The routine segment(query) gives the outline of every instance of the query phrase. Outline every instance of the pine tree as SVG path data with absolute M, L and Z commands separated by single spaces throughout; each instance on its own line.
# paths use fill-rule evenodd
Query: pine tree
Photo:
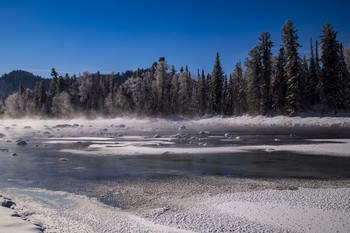
M 247 58 L 245 65 L 246 67 L 245 78 L 247 81 L 247 96 L 248 112 L 252 115 L 258 115 L 260 112 L 260 101 L 261 97 L 260 86 L 260 82 L 262 74 L 261 54 L 258 46 L 255 46 L 249 53 L 250 59 Z
M 241 62 L 237 62 L 233 73 L 232 76 L 232 80 L 230 85 L 232 94 L 233 112 L 236 115 L 240 115 L 246 112 L 247 111 L 246 92 L 247 87 L 246 86 L 246 80 L 244 79 L 242 67 Z
M 304 56 L 302 61 L 300 65 L 300 78 L 298 82 L 299 84 L 299 89 L 300 103 L 301 107 L 303 110 L 307 110 L 310 104 L 309 105 L 309 100 L 307 99 L 307 95 L 306 88 L 309 78 L 309 70 L 307 60 L 305 56 Z
M 136 78 L 141 77 L 141 71 L 139 67 L 138 67 L 136 71 L 135 76 Z
M 171 70 L 171 74 L 173 77 L 176 73 L 176 70 L 174 65 L 172 65 Z
M 321 77 L 321 70 L 319 57 L 318 53 L 319 49 L 318 44 L 318 40 L 316 40 L 315 43 L 315 63 L 317 79 L 316 94 L 317 99 L 316 102 L 316 110 L 322 113 L 325 113 L 326 99 L 325 101 L 324 85 L 323 80 Z
M 227 115 L 231 115 L 235 114 L 235 101 L 236 97 L 235 94 L 237 93 L 236 86 L 234 83 L 233 77 L 231 73 L 229 76 L 227 87 L 227 92 L 226 101 L 230 102 L 229 103 L 228 106 Z
M 198 98 L 198 102 L 199 100 L 198 107 L 199 115 L 201 116 L 205 114 L 206 113 L 207 105 L 207 85 L 205 77 L 204 70 L 202 69 L 201 75 L 198 80 L 198 92 L 197 90 Z
M 179 112 L 179 77 L 176 73 L 175 69 L 174 67 L 172 74 L 171 72 L 172 77 L 171 80 L 170 97 L 170 101 L 171 113 L 176 114 L 180 113 Z
M 164 57 L 161 57 L 156 68 L 155 75 L 154 87 L 153 88 L 156 93 L 157 99 L 157 111 L 160 113 L 167 113 L 169 110 L 169 106 L 170 102 L 169 101 L 170 97 L 169 86 L 170 88 L 169 80 L 167 72 L 167 64 Z
M 287 87 L 286 86 L 284 66 L 285 64 L 284 49 L 283 46 L 280 50 L 276 63 L 275 68 L 274 74 L 271 83 L 271 92 L 272 104 L 272 108 L 276 113 L 280 114 L 284 112 L 285 107 L 286 91 Z
M 33 90 L 34 94 L 34 107 L 36 112 L 38 113 L 42 112 L 40 113 L 46 114 L 45 109 L 46 100 L 47 96 L 46 97 L 46 92 L 43 81 L 39 81 L 35 86 Z
M 346 47 L 345 50 L 345 57 L 347 69 L 348 73 L 350 73 L 350 47 Z
M 71 98 L 71 102 L 74 107 L 74 109 L 77 111 L 75 112 L 80 112 L 81 110 L 80 100 L 79 91 L 79 85 L 80 85 L 79 81 L 76 76 L 77 75 L 73 75 L 70 79 L 70 87 L 69 85 L 68 90 L 70 94 Z
M 285 24 L 282 29 L 282 39 L 286 60 L 284 67 L 285 74 L 287 85 L 286 108 L 286 110 L 289 116 L 294 116 L 298 115 L 299 110 L 300 106 L 299 85 L 298 81 L 299 81 L 300 70 L 299 63 L 299 58 L 297 50 L 300 45 L 297 42 L 298 37 L 296 33 L 297 31 L 293 23 L 289 19 Z
M 309 68 L 308 77 L 305 88 L 305 98 L 307 101 L 308 108 L 313 108 L 317 101 L 317 95 L 316 88 L 317 90 L 318 77 L 316 63 L 314 55 L 313 48 L 312 38 L 310 38 L 310 61 Z
M 181 114 L 188 115 L 190 112 L 191 108 L 191 100 L 192 94 L 191 81 L 191 77 L 189 72 L 187 71 L 183 71 L 185 72 L 180 73 L 179 80 L 179 91 L 178 95 L 179 101 L 179 113 Z
M 341 94 L 344 100 L 341 106 L 346 111 L 348 111 L 350 106 L 350 75 L 347 69 L 345 58 L 344 51 L 342 43 L 341 42 L 339 50 L 340 58 L 340 80 L 342 84 L 341 90 Z
M 271 49 L 273 45 L 273 43 L 271 40 L 271 35 L 267 32 L 262 32 L 259 38 L 258 38 L 260 42 L 258 46 L 260 50 L 261 56 L 262 72 L 260 82 L 260 114 L 265 115 L 267 114 L 267 112 L 270 108 L 270 85 L 272 73 L 272 68 L 271 55 L 272 57 Z
M 232 98 L 230 93 L 230 89 L 228 85 L 228 79 L 226 74 L 224 77 L 223 91 L 222 93 L 223 99 L 222 106 L 223 110 L 222 111 L 224 115 L 231 115 L 233 114 L 232 107 L 233 103 L 232 102 Z
M 19 87 L 18 91 L 19 95 L 23 95 L 24 91 L 24 87 L 23 86 L 22 81 L 19 81 Z
M 344 101 L 344 97 L 341 92 L 342 87 L 343 83 L 342 83 L 340 71 L 341 67 L 339 53 L 339 44 L 336 37 L 337 33 L 329 23 L 327 22 L 322 29 L 321 44 L 322 53 L 321 58 L 322 63 L 321 76 L 321 81 L 323 84 L 325 102 L 327 109 L 332 111 L 336 114 L 339 110 L 341 106 Z
M 148 79 L 147 79 L 150 83 L 146 86 L 150 86 L 151 90 L 150 88 L 149 97 L 149 103 L 150 111 L 152 114 L 156 114 L 158 105 L 157 103 L 158 99 L 158 94 L 157 87 L 155 79 L 155 74 L 157 69 L 158 63 L 156 62 L 154 62 L 151 67 L 150 75 Z
M 213 70 L 211 80 L 211 86 L 213 91 L 212 93 L 213 95 L 211 99 L 212 103 L 212 111 L 217 114 L 221 114 L 222 112 L 222 96 L 223 86 L 224 76 L 222 68 L 220 62 L 219 54 L 217 51 L 217 53 Z

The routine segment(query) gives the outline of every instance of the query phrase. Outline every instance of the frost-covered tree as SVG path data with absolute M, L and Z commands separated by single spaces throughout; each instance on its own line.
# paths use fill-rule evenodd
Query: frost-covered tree
M 74 112 L 74 108 L 71 103 L 70 95 L 65 91 L 58 94 L 53 97 L 51 111 L 54 116 L 62 118 L 67 118 L 73 116 Z
M 157 103 L 158 99 L 158 94 L 157 87 L 155 79 L 155 74 L 157 69 L 158 63 L 156 62 L 154 62 L 151 67 L 151 69 L 149 75 L 147 79 L 148 82 L 146 86 L 150 88 L 149 91 L 147 98 L 149 99 L 149 104 L 148 104 L 151 114 L 156 114 L 158 105 Z
M 43 81 L 37 82 L 33 90 L 34 94 L 34 108 L 36 112 L 40 114 L 41 113 L 46 114 L 46 110 L 45 106 L 47 98 L 47 96 L 45 88 Z
M 182 71 L 184 72 L 180 73 L 179 80 L 179 91 L 178 95 L 179 99 L 179 113 L 182 114 L 190 114 L 191 98 L 192 94 L 191 81 L 191 77 L 189 72 L 187 71 Z
M 153 71 L 148 71 L 144 73 L 142 81 L 143 81 L 143 85 L 142 86 L 143 90 L 144 112 L 145 115 L 151 115 L 155 114 L 155 110 L 156 112 L 154 105 L 155 105 L 154 100 L 154 96 L 152 92 L 152 84 L 154 76 L 155 75 L 151 72 Z
M 115 92 L 117 89 L 117 84 L 114 72 L 112 72 L 107 81 L 107 95 L 104 102 L 104 105 L 108 114 L 113 115 L 116 113 L 115 106 L 114 102 Z
M 84 111 L 88 111 L 91 109 L 92 103 L 92 90 L 94 87 L 92 78 L 89 77 L 89 73 L 84 71 L 83 76 L 80 77 L 79 93 L 80 99 L 80 103 Z
M 174 68 L 174 72 L 171 73 L 171 79 L 170 86 L 171 84 L 170 91 L 170 103 L 171 113 L 174 114 L 178 114 L 179 112 L 179 97 L 178 99 L 179 93 L 179 77 Z
M 20 96 L 19 92 L 17 92 L 7 97 L 5 101 L 5 114 L 13 118 L 18 118 L 24 115 L 23 114 L 21 111 L 20 106 Z
M 170 86 L 170 82 L 167 71 L 168 67 L 168 65 L 166 62 L 164 57 L 160 57 L 158 63 L 155 73 L 155 79 L 153 85 L 153 90 L 156 94 L 157 98 L 156 103 L 157 101 L 157 112 L 160 113 L 165 113 L 169 112 L 170 102 L 170 92 L 169 90 Z
M 281 41 L 282 39 L 283 44 L 285 59 L 284 69 L 287 86 L 286 105 L 286 111 L 289 116 L 297 116 L 299 112 L 300 105 L 299 86 L 300 71 L 298 50 L 299 44 L 297 41 L 298 37 L 296 33 L 297 31 L 293 23 L 289 19 L 284 25 L 281 30 L 282 34 Z

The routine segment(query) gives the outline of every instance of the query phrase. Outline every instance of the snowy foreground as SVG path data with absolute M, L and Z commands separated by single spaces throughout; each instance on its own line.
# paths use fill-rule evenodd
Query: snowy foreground
M 56 191 L 17 185 L 0 186 L 0 204 L 5 205 L 6 201 L 14 201 L 13 209 L 0 207 L 0 232 L 41 232 L 39 226 L 47 232 L 233 232 L 350 232 L 350 180 L 331 180 L 238 178 L 214 176 L 193 176 L 191 177 L 155 178 L 126 181 L 104 181 L 100 183 L 87 183 L 84 189 L 99 193 L 95 198 L 79 194 L 79 186 L 76 192 Z M 174 132 L 175 137 L 182 137 L 180 133 L 190 129 L 210 135 L 205 130 L 229 127 L 339 127 L 349 131 L 350 117 L 333 118 L 329 117 L 290 118 L 286 117 L 246 117 L 235 118 L 215 118 L 191 120 L 177 119 L 147 119 L 125 118 L 89 120 L 83 119 L 61 120 L 0 120 L 0 155 L 18 158 L 26 153 L 35 153 L 35 148 L 49 148 L 52 144 L 61 153 L 66 153 L 90 156 L 106 155 L 115 156 L 178 154 L 201 154 L 237 152 L 251 150 L 261 150 L 270 153 L 283 151 L 330 156 L 350 157 L 350 139 L 327 139 L 325 143 L 319 144 L 323 139 L 310 139 L 309 143 L 301 145 L 278 144 L 280 138 L 276 137 L 270 144 L 258 145 L 234 145 L 245 138 L 229 133 L 214 138 L 228 146 L 213 147 L 207 146 L 199 138 L 191 137 L 191 143 L 197 143 L 195 147 L 175 146 L 174 137 L 163 132 Z M 26 142 L 28 150 L 18 148 L 13 142 L 21 143 L 20 139 Z M 113 207 L 108 200 L 117 200 L 123 203 L 122 207 Z M 152 132 L 153 137 L 145 137 L 142 132 Z M 68 146 L 80 144 L 87 147 Z M 134 134 L 126 132 L 138 132 L 139 135 Z M 0 176 L 7 176 L 0 171 Z
M 127 210 L 123 210 L 105 205 L 95 199 L 63 192 L 56 192 L 39 189 L 18 190 L 13 188 L 0 191 L 13 197 L 17 201 L 16 212 L 23 217 L 34 223 L 42 225 L 46 232 L 216 232 L 227 232 L 231 231 L 242 232 L 350 232 L 350 188 L 334 188 L 323 189 L 317 188 L 303 188 L 295 187 L 291 190 L 286 186 L 284 190 L 278 190 L 277 184 L 270 181 L 263 181 L 264 186 L 260 186 L 251 180 L 229 181 L 217 180 L 218 183 L 229 183 L 239 190 L 241 185 L 256 186 L 262 190 L 229 192 L 221 187 L 211 187 L 213 180 L 191 180 L 192 183 L 201 182 L 208 186 L 208 192 L 198 193 L 192 186 L 191 194 L 184 192 L 183 197 L 176 191 L 163 190 L 170 187 L 166 184 L 160 183 L 162 196 L 155 193 L 153 197 L 158 205 Z M 1 220 L 0 229 L 5 232 L 37 232 L 35 225 L 29 227 L 26 221 L 21 220 L 17 217 L 8 217 L 14 212 L 2 207 L 0 211 Z M 177 185 L 190 185 L 185 181 L 177 181 Z M 142 191 L 134 190 L 136 200 Z M 138 188 L 146 188 L 147 181 Z M 209 191 L 216 192 L 220 190 L 221 194 L 213 194 Z M 341 184 L 349 187 L 349 183 Z

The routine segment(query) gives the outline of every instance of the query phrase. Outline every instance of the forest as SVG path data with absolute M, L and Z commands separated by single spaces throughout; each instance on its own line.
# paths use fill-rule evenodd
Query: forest
M 258 38 L 258 43 L 249 53 L 244 63 L 238 62 L 233 68 L 233 73 L 225 74 L 221 68 L 219 53 L 217 53 L 212 73 L 206 75 L 203 69 L 194 74 L 189 71 L 187 66 L 178 71 L 162 57 L 149 68 L 145 69 L 138 69 L 130 73 L 130 78 L 119 80 L 120 75 L 83 72 L 80 76 L 66 74 L 60 77 L 53 67 L 49 87 L 42 81 L 37 82 L 33 88 L 24 88 L 21 81 L 17 92 L 2 97 L 0 104 L 0 115 L 15 118 L 27 116 L 52 117 L 64 118 L 82 115 L 86 116 L 93 115 L 113 117 L 118 115 L 135 114 L 141 116 L 158 116 L 179 115 L 194 116 L 215 115 L 236 116 L 246 114 L 253 115 L 280 115 L 297 116 L 303 113 L 337 114 L 350 112 L 350 48 L 345 48 L 337 39 L 337 33 L 331 24 L 327 23 L 322 27 L 320 39 L 313 41 L 310 37 L 310 58 L 301 58 L 298 52 L 299 47 L 297 31 L 292 21 L 288 20 L 282 28 L 281 35 L 282 45 L 278 54 L 272 55 L 273 43 L 269 32 L 262 32 Z

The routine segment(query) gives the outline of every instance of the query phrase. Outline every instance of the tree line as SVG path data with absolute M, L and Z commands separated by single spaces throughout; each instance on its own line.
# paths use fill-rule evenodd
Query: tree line
M 258 44 L 249 52 L 249 56 L 244 63 L 238 62 L 235 66 L 233 72 L 227 76 L 223 71 L 220 62 L 219 52 L 217 53 L 212 74 L 205 74 L 204 70 L 192 75 L 187 66 L 179 72 L 162 57 L 148 69 L 137 69 L 127 80 L 118 80 L 118 74 L 103 75 L 98 72 L 94 75 L 85 71 L 82 75 L 70 77 L 67 73 L 64 77 L 58 75 L 53 67 L 51 74 L 52 78 L 48 90 L 42 82 L 37 82 L 33 89 L 24 89 L 21 83 L 17 92 L 3 99 L 0 104 L 0 113 L 12 117 L 32 116 L 34 115 L 52 117 L 68 117 L 78 114 L 95 114 L 109 116 L 114 116 L 120 114 L 132 114 L 152 116 L 162 116 L 174 114 L 194 116 L 202 116 L 206 114 L 240 115 L 245 114 L 256 115 L 279 114 L 286 114 L 290 116 L 296 116 L 301 113 L 331 113 L 348 112 L 350 108 L 350 52 L 349 48 L 344 49 L 342 44 L 337 40 L 337 33 L 331 24 L 327 23 L 322 27 L 320 41 L 313 42 L 310 37 L 310 58 L 300 57 L 298 51 L 299 46 L 297 31 L 293 23 L 289 19 L 282 28 L 281 35 L 282 44 L 277 55 L 272 55 L 272 49 L 274 45 L 268 32 L 262 32 L 258 38 Z

